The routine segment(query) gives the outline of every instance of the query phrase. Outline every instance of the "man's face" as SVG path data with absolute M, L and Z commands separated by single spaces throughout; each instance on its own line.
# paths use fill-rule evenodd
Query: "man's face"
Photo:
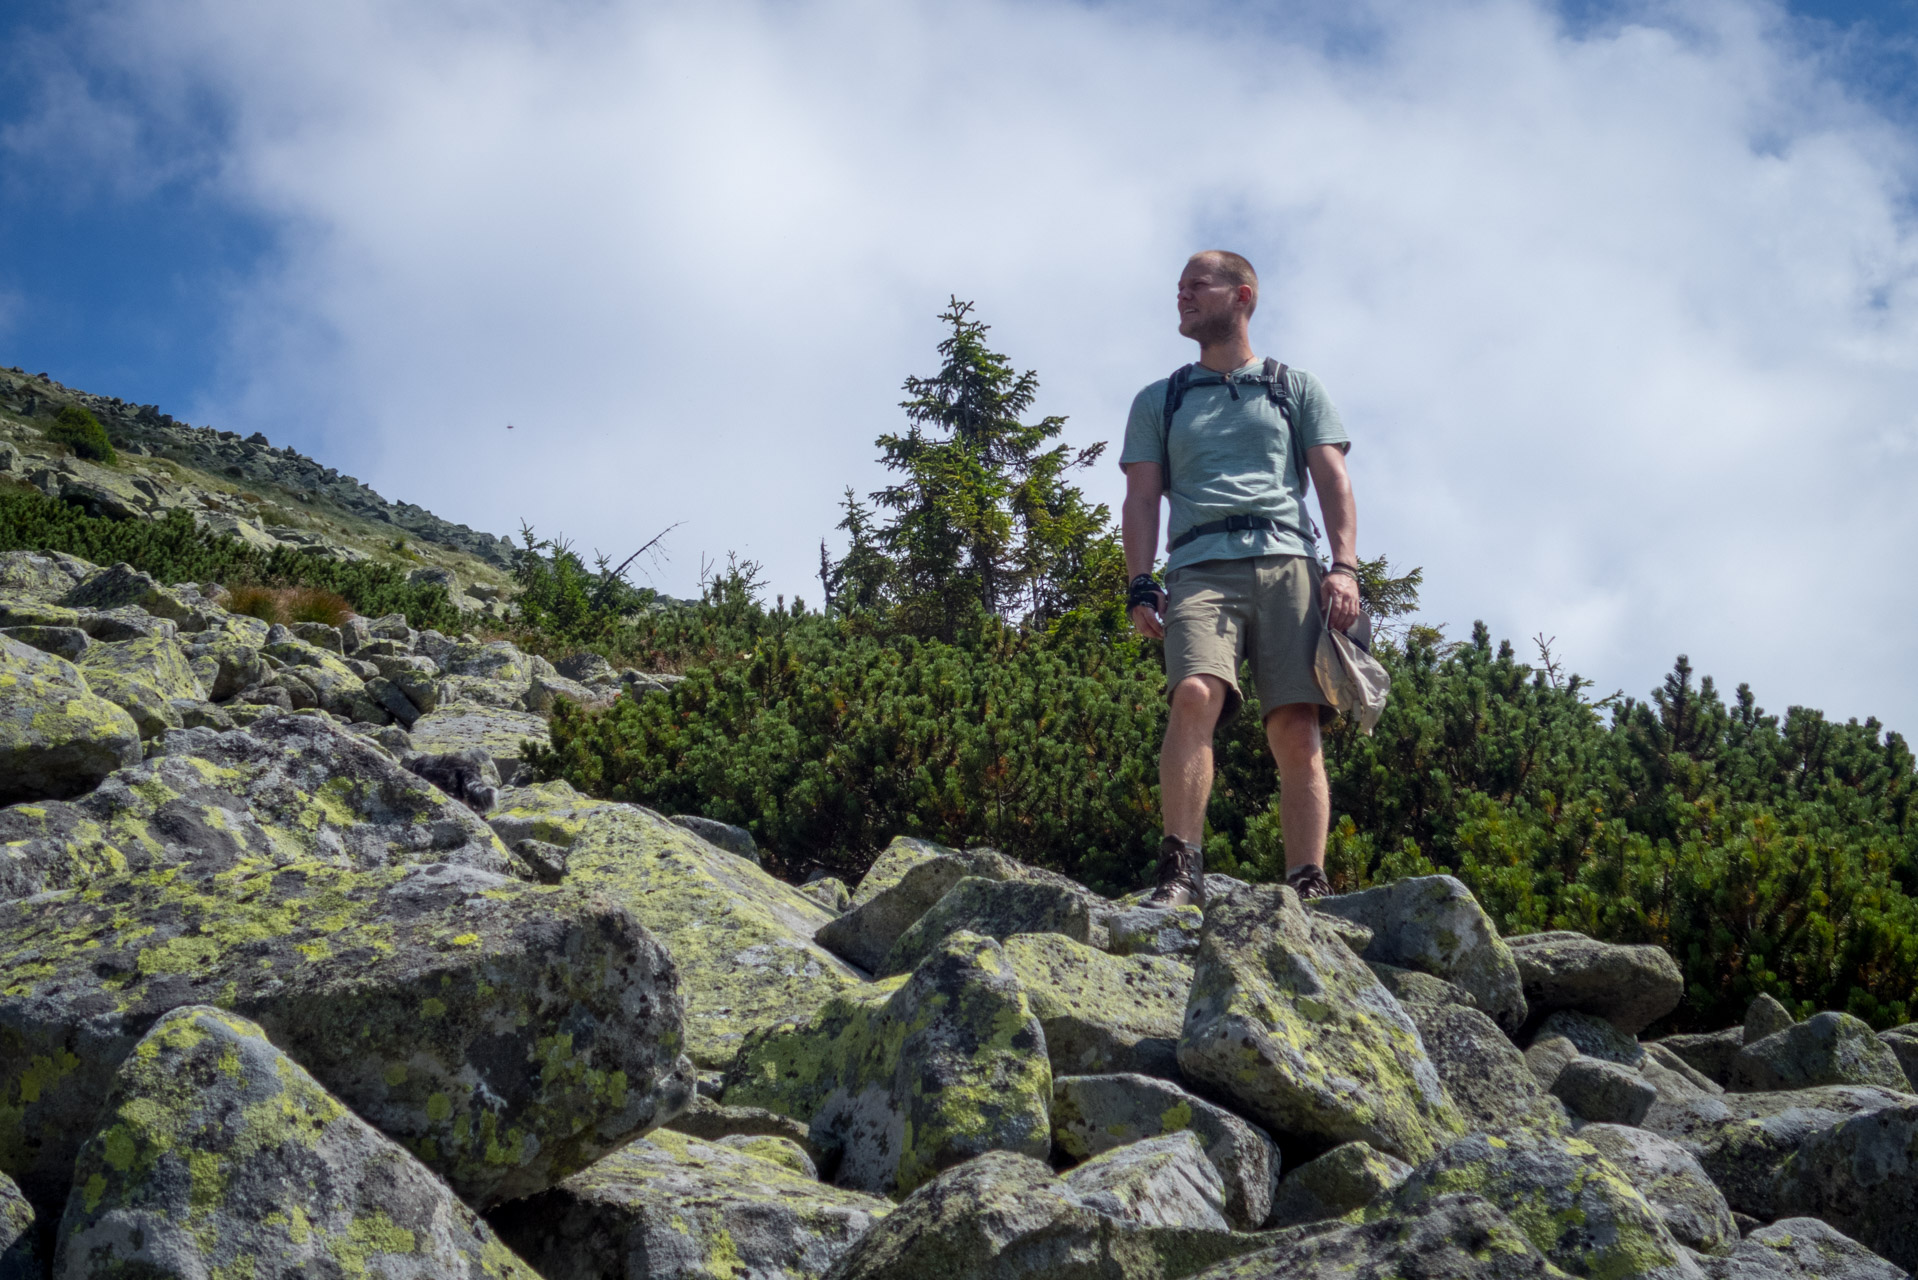
M 1177 298 L 1180 335 L 1201 342 L 1230 337 L 1237 324 L 1241 307 L 1239 296 L 1240 287 L 1228 280 L 1213 263 L 1203 259 L 1188 264 L 1179 281 Z

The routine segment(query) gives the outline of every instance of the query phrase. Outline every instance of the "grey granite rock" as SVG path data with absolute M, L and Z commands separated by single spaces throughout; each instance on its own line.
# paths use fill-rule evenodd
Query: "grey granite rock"
M 1864 1085 L 1896 1090 L 1908 1089 L 1910 1083 L 1896 1054 L 1861 1019 L 1839 1012 L 1822 1012 L 1801 1023 L 1792 1024 L 1756 1042 L 1748 1040 L 1731 1064 L 1727 1088 L 1741 1092 L 1772 1091 L 1841 1084 Z
M 1642 1120 L 1658 1096 L 1657 1090 L 1633 1069 L 1605 1060 L 1581 1056 L 1567 1063 L 1557 1076 L 1550 1090 L 1575 1114 L 1585 1121 L 1635 1126 Z
M 1575 932 L 1559 931 L 1506 938 L 1520 971 L 1525 997 L 1534 1018 L 1562 1009 L 1594 1014 L 1610 1022 L 1632 1037 L 1677 1007 L 1684 991 L 1683 977 L 1671 957 L 1659 947 L 1604 943 Z

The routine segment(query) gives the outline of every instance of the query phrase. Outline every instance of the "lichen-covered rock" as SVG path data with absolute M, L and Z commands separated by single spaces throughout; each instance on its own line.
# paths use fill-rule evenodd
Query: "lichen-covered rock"
M 737 1149 L 662 1130 L 611 1155 L 545 1193 L 501 1207 L 490 1218 L 500 1234 L 546 1280 L 717 1280 L 815 1280 L 892 1208 L 890 1201 L 818 1183 L 779 1162 Z
M 1697 1268 L 1654 1209 L 1619 1169 L 1605 1160 L 1596 1147 L 1577 1138 L 1556 1139 L 1532 1134 L 1477 1134 L 1458 1140 L 1414 1171 L 1386 1205 L 1375 1203 L 1367 1212 L 1368 1218 L 1386 1217 L 1451 1193 L 1480 1195 L 1506 1214 L 1547 1259 L 1571 1274 L 1613 1280 L 1637 1277 L 1676 1280 L 1698 1276 Z
M 39 1245 L 40 1237 L 36 1213 L 13 1180 L 0 1173 L 0 1280 L 42 1280 L 45 1269 Z
M 1118 955 L 1189 956 L 1197 951 L 1204 921 L 1202 909 L 1191 905 L 1168 908 L 1155 908 L 1140 905 L 1113 912 L 1105 917 L 1108 939 L 1107 949 Z
M 1640 1066 L 1645 1056 L 1643 1048 L 1633 1036 L 1619 1030 L 1615 1024 L 1597 1015 L 1577 1011 L 1563 1010 L 1552 1013 L 1545 1018 L 1535 1034 L 1534 1042 L 1560 1037 L 1569 1040 L 1581 1054 L 1633 1068 Z
M 1827 1224 L 1813 1217 L 1787 1218 L 1752 1230 L 1727 1257 L 1707 1259 L 1704 1268 L 1709 1280 L 1910 1280 L 1904 1268 L 1890 1263 Z
M 875 972 L 881 977 L 911 971 L 950 935 L 963 931 L 1003 941 L 1015 935 L 1058 935 L 1085 944 L 1090 930 L 1089 902 L 1085 893 L 1050 884 L 965 876 L 901 934 Z
M 1731 1062 L 1744 1045 L 1743 1027 L 1734 1027 L 1716 1032 L 1671 1035 L 1656 1042 L 1675 1054 L 1700 1073 L 1721 1087 L 1729 1080 Z
M 821 903 L 833 915 L 841 914 L 851 907 L 851 893 L 844 881 L 832 876 L 819 876 L 808 880 L 802 887 L 802 891 Z
M 69 797 L 88 791 L 114 770 L 141 760 L 139 728 L 125 710 L 93 693 L 73 664 L 7 637 L 0 637 L 0 804 Z M 0 894 L 12 895 L 14 877 L 0 860 Z
M 290 637 L 264 645 L 262 652 L 285 664 L 277 675 L 297 679 L 311 690 L 320 709 L 349 720 L 385 723 L 386 712 L 377 708 L 366 691 L 364 680 L 344 659 L 327 649 Z
M 1861 1020 L 1846 1013 L 1827 1011 L 1754 1042 L 1749 1040 L 1732 1061 L 1727 1088 L 1740 1092 L 1787 1090 L 1826 1085 L 1863 1085 L 1895 1090 L 1909 1089 L 1909 1082 L 1895 1053 Z
M 1796 1020 L 1780 1001 L 1768 994 L 1761 993 L 1750 1002 L 1742 1029 L 1744 1043 L 1753 1044 L 1773 1034 L 1787 1029 L 1795 1024 Z
M 473 748 L 484 750 L 496 763 L 509 786 L 531 778 L 531 769 L 526 763 L 526 744 L 529 740 L 543 747 L 551 743 L 546 720 L 531 713 L 451 700 L 420 716 L 408 729 L 418 751 L 441 755 Z
M 1663 1044 L 1653 1042 L 1640 1045 L 1645 1053 L 1637 1068 L 1641 1075 L 1657 1089 L 1660 1100 L 1682 1102 L 1698 1096 L 1722 1094 L 1725 1090 Z
M 674 955 L 687 1011 L 688 1052 L 701 1067 L 725 1069 L 749 1032 L 791 1020 L 802 1020 L 836 994 L 863 985 L 863 976 L 811 941 L 812 934 L 831 917 L 811 896 L 646 809 L 583 798 L 562 782 L 506 792 L 490 823 L 511 845 L 530 838 L 565 849 L 565 882 L 600 893 L 627 907 Z
M 1563 1035 L 1550 1035 L 1537 1038 L 1523 1051 L 1528 1069 L 1541 1087 L 1549 1091 L 1555 1084 L 1559 1075 L 1567 1065 L 1581 1056 L 1578 1046 Z
M 269 671 L 255 639 L 223 628 L 203 631 L 190 637 L 184 648 L 191 670 L 211 701 L 223 701 L 262 681 Z
M 1279 1184 L 1266 1225 L 1276 1228 L 1339 1218 L 1370 1205 L 1401 1185 L 1412 1172 L 1413 1167 L 1362 1142 L 1347 1142 L 1289 1171 Z
M 1192 976 L 1189 968 L 1169 958 L 1141 955 L 1116 957 L 1058 933 L 1018 934 L 1005 940 L 1005 957 L 1019 978 L 1044 1031 L 1045 1045 L 1055 1076 L 1131 1072 L 1177 1079 L 1176 1051 Z
M 1562 1280 L 1566 1273 L 1551 1265 L 1511 1220 L 1486 1200 L 1471 1194 L 1440 1196 L 1400 1214 L 1365 1223 L 1314 1232 L 1295 1229 L 1280 1243 L 1203 1270 L 1191 1280 L 1275 1280 L 1280 1277 L 1338 1277 L 1342 1280 Z
M 64 606 L 79 609 L 106 610 L 130 606 L 145 606 L 149 601 L 156 600 L 163 589 L 155 579 L 123 561 L 106 568 L 90 572 L 58 602 Z
M 1255 886 L 1209 904 L 1178 1050 L 1178 1062 L 1187 1078 L 1201 1082 L 1274 1135 L 1299 1135 L 1331 1142 L 1362 1140 L 1402 1158 L 1421 1159 L 1463 1127 L 1407 1014 L 1364 963 L 1302 907 L 1296 894 L 1286 886 Z
M 276 863 L 319 861 L 363 869 L 409 863 L 454 863 L 502 873 L 509 867 L 506 851 L 479 818 L 397 764 L 375 745 L 321 717 L 286 715 L 241 731 L 181 730 L 167 734 L 154 757 L 109 775 L 92 793 L 78 800 L 14 806 L 0 811 L 0 841 L 10 855 L 0 869 L 0 897 L 84 886 L 97 877 L 190 862 L 202 874 L 252 860 Z
M 1906 1089 L 1911 1092 L 1918 1093 L 1918 1022 L 1889 1029 L 1879 1034 L 1879 1039 L 1891 1050 L 1903 1069 L 1908 1082 Z
M 76 663 L 92 643 L 86 632 L 77 627 L 36 625 L 38 626 L 16 626 L 0 628 L 0 634 L 28 646 Z
M 1595 1122 L 1580 1128 L 1577 1138 L 1592 1145 L 1642 1193 L 1680 1243 L 1704 1253 L 1718 1255 L 1729 1254 L 1740 1238 L 1725 1198 L 1692 1154 L 1670 1140 L 1636 1127 Z
M 965 877 L 1002 880 L 1013 879 L 1015 863 L 992 850 L 953 851 L 919 841 L 895 840 L 854 893 L 852 909 L 822 926 L 814 937 L 822 946 L 863 969 L 877 973 L 901 936 Z M 891 883 L 872 886 L 876 876 L 890 878 Z
M 1206 1157 L 1198 1137 L 1187 1129 L 1108 1149 L 1066 1173 L 1063 1180 L 1069 1196 L 1107 1218 L 1143 1226 L 1229 1231 L 1225 1215 L 1222 1176 Z
M 1448 874 L 1410 878 L 1359 892 L 1328 897 L 1314 902 L 1313 909 L 1360 923 L 1371 930 L 1374 938 L 1361 955 L 1368 960 L 1421 971 L 1450 981 L 1470 993 L 1480 1009 L 1511 1034 L 1525 1022 L 1526 1005 L 1517 964 L 1489 917 L 1463 883 Z
M 673 1115 L 690 1100 L 692 1067 L 681 1055 L 682 1013 L 670 956 L 627 912 L 589 893 L 530 885 L 471 868 L 436 864 L 364 871 L 312 861 L 277 866 L 243 860 L 217 871 L 167 864 L 0 906 L 0 1162 L 43 1211 L 64 1199 L 75 1155 L 119 1065 L 161 1014 L 185 1004 L 215 1004 L 254 1020 L 345 1104 L 414 1153 L 470 1202 L 480 1205 L 544 1188 Z
M 80 1154 L 58 1234 L 54 1275 L 244 1275 L 261 1280 L 290 1277 L 399 1274 L 539 1280 L 488 1228 L 413 1156 L 352 1113 L 245 1019 L 207 1006 L 176 1008 L 157 1022 L 120 1066 L 91 1138 Z
M 1601 942 L 1576 932 L 1558 931 L 1506 938 L 1519 969 L 1526 1001 L 1534 1018 L 1562 1009 L 1591 1013 L 1610 1022 L 1631 1037 L 1676 1008 L 1684 992 L 1683 978 L 1674 960 L 1659 947 L 1646 945 L 1628 946 Z
M 438 660 L 442 670 L 447 676 L 485 679 L 515 685 L 523 691 L 532 678 L 533 669 L 527 656 L 507 641 L 460 642 Z
M 1918 1269 L 1918 1119 L 1918 1098 L 1901 1105 L 1854 1116 L 1808 1136 L 1779 1170 L 1774 1181 L 1774 1209 L 1780 1215 L 1820 1218 L 1904 1269 Z
M 12 551 L 0 554 L 0 598 L 51 604 L 62 599 L 99 567 L 66 553 L 46 551 Z
M 1417 1029 L 1438 1076 L 1469 1131 L 1525 1127 L 1555 1134 L 1565 1131 L 1567 1119 L 1563 1105 L 1537 1082 L 1525 1058 L 1487 1014 L 1474 1005 L 1400 1000 Z M 1436 981 L 1427 975 L 1401 970 L 1410 977 Z
M 1076 1162 L 1118 1147 L 1182 1130 L 1193 1132 L 1222 1181 L 1224 1218 L 1236 1230 L 1258 1230 L 1268 1218 L 1279 1171 L 1279 1154 L 1269 1136 L 1231 1112 L 1193 1096 L 1167 1081 L 1135 1073 L 1055 1077 L 1050 1114 L 1055 1155 Z
M 1581 1055 L 1565 1065 L 1555 1078 L 1551 1090 L 1574 1114 L 1587 1121 L 1611 1124 L 1638 1125 L 1658 1097 L 1658 1091 L 1637 1072 L 1615 1062 Z
M 1773 1201 L 1775 1172 L 1813 1135 L 1829 1129 L 1855 1115 L 1903 1106 L 1911 1101 L 1909 1095 L 1869 1087 L 1823 1086 L 1805 1090 L 1705 1096 L 1677 1104 L 1656 1103 L 1647 1115 L 1642 1127 L 1674 1140 L 1697 1157 L 1711 1180 L 1723 1191 L 1732 1209 L 1766 1220 L 1780 1216 Z
M 675 815 L 669 820 L 720 849 L 758 864 L 759 858 L 756 842 L 750 832 L 743 828 L 696 815 Z
M 1109 1215 L 1103 1198 L 1081 1199 L 1041 1161 L 1011 1152 L 989 1151 L 921 1186 L 853 1246 L 828 1274 L 832 1280 L 1058 1280 L 1170 1280 L 1193 1273 L 1210 1263 L 1257 1247 L 1261 1237 L 1201 1228 L 1161 1227 Z
M 806 1150 L 806 1144 L 787 1137 L 765 1134 L 751 1135 L 731 1134 L 713 1140 L 712 1145 L 740 1152 L 779 1165 L 811 1182 L 819 1182 L 817 1166 Z
M 701 1092 L 686 1110 L 666 1122 L 665 1128 L 704 1141 L 717 1143 L 732 1137 L 775 1137 L 792 1141 L 815 1163 L 824 1155 L 811 1144 L 807 1124 L 788 1116 L 761 1108 L 724 1105 Z
M 905 1194 L 943 1170 L 985 1151 L 1000 1150 L 1043 1156 L 1051 1149 L 1048 1115 L 1052 1081 L 1043 1032 L 1022 985 L 997 942 L 962 932 L 949 938 L 907 979 L 829 1001 L 806 1023 L 771 1027 L 748 1037 L 726 1078 L 724 1096 L 730 1105 L 760 1107 L 805 1120 L 816 1148 L 840 1152 L 836 1183 L 871 1192 Z

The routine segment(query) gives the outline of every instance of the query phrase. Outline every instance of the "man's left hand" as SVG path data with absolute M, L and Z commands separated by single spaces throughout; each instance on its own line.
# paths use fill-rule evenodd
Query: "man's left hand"
M 1357 621 L 1360 609 L 1360 598 L 1357 584 L 1354 578 L 1344 573 L 1328 573 L 1322 578 L 1321 591 L 1322 602 L 1330 624 L 1335 630 L 1344 631 Z

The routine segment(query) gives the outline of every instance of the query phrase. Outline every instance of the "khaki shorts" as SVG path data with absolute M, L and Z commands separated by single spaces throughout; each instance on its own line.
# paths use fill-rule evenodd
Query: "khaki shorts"
M 1168 695 L 1182 680 L 1195 675 L 1215 675 L 1228 686 L 1228 703 L 1221 719 L 1235 715 L 1243 697 L 1237 682 L 1241 663 L 1250 660 L 1262 717 L 1281 705 L 1304 703 L 1330 708 L 1316 681 L 1313 663 L 1322 626 L 1318 608 L 1320 569 L 1310 556 L 1267 555 L 1255 557 L 1209 560 L 1170 571 L 1166 583 L 1169 603 L 1165 617 L 1165 645 Z

